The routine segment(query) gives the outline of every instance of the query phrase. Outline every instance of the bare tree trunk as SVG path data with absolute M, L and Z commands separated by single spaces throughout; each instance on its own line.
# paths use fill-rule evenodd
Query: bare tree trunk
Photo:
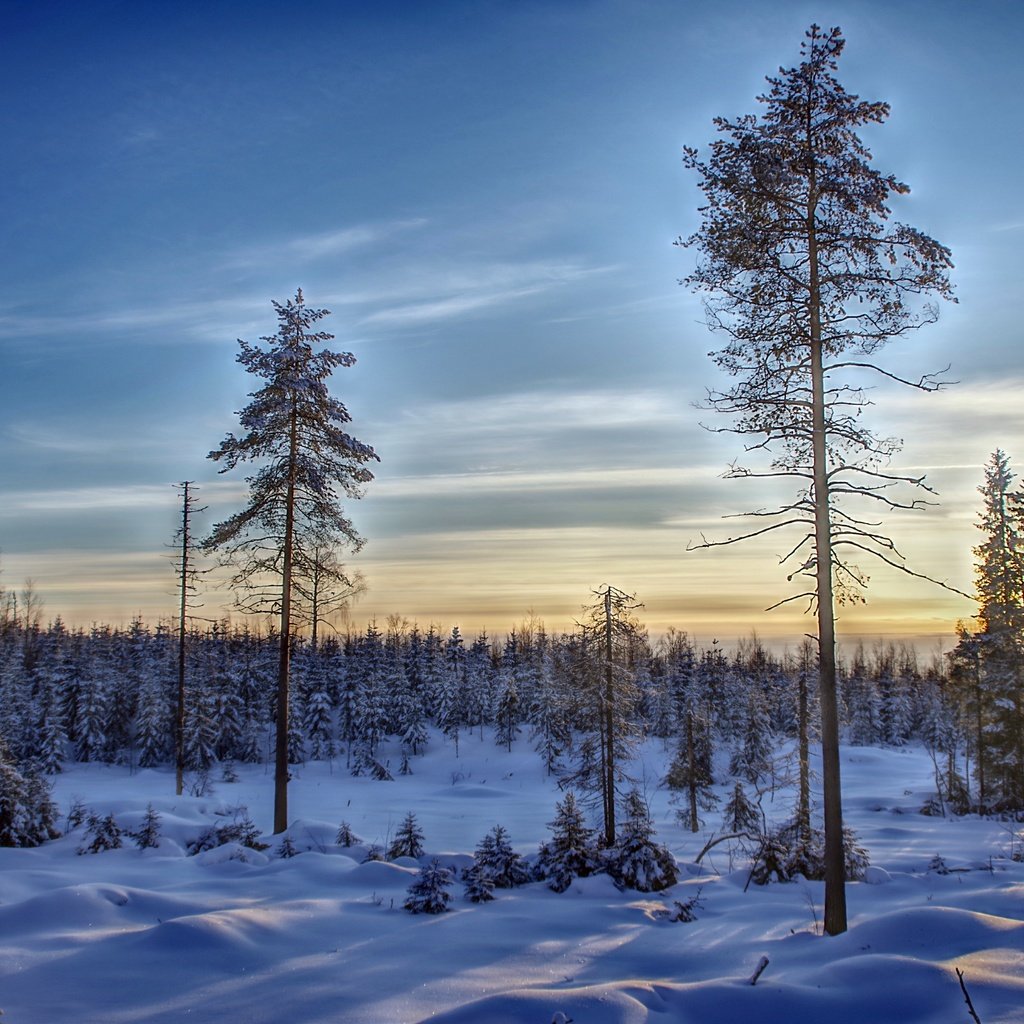
M 697 793 L 698 788 L 696 776 L 696 761 L 694 741 L 693 709 L 688 707 L 686 717 L 686 733 L 688 760 L 690 824 L 691 832 L 695 833 L 699 832 Z
M 613 642 L 612 621 L 612 604 L 611 586 L 605 593 L 605 726 L 605 773 L 606 777 L 604 822 L 605 826 L 605 839 L 608 847 L 613 847 L 615 840 L 615 767 Z
M 798 816 L 803 840 L 809 838 L 811 820 L 810 801 L 809 724 L 808 691 L 806 665 L 800 672 L 798 678 L 798 742 L 799 778 Z
M 297 414 L 293 404 L 291 423 L 289 477 L 285 512 L 286 516 L 283 552 L 279 660 L 276 729 L 275 768 L 274 834 L 279 834 L 288 828 L 287 790 L 289 778 L 288 754 L 290 651 L 291 584 L 294 537 L 294 518 L 297 439 Z
M 975 729 L 976 733 L 976 773 L 978 780 L 978 800 L 980 813 L 985 813 L 986 801 L 985 759 L 983 746 L 984 742 L 982 707 L 982 692 L 980 674 L 980 665 L 978 653 L 975 649 L 974 658 Z
M 823 362 L 820 310 L 821 300 L 814 202 L 815 178 L 811 173 L 807 221 L 809 266 L 809 304 L 811 339 L 813 480 L 816 568 L 816 594 L 819 654 L 819 670 L 825 846 L 824 860 L 825 902 L 824 925 L 827 935 L 837 935 L 847 930 L 836 673 L 836 652 L 832 572 L 833 568 Z
M 188 588 L 188 562 L 190 543 L 189 529 L 190 507 L 189 491 L 190 481 L 184 481 L 181 485 L 183 489 L 183 501 L 181 535 L 182 539 L 180 572 L 181 580 L 179 623 L 177 681 L 177 702 L 175 720 L 175 741 L 176 795 L 180 796 L 183 792 L 184 768 L 185 692 L 186 645 L 187 592 Z

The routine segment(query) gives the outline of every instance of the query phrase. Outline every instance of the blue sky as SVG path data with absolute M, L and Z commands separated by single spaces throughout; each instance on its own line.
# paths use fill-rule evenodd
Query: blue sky
M 219 477 L 206 455 L 230 429 L 251 385 L 235 362 L 236 337 L 253 340 L 276 329 L 271 304 L 303 288 L 309 302 L 334 311 L 326 326 L 359 363 L 335 376 L 334 389 L 354 414 L 353 432 L 382 455 L 377 479 L 351 514 L 369 542 L 356 561 L 371 585 L 353 617 L 390 615 L 502 632 L 532 609 L 554 627 L 568 624 L 593 587 L 609 582 L 637 594 L 654 629 L 673 623 L 700 636 L 797 636 L 810 626 L 793 612 L 761 613 L 786 590 L 776 543 L 687 555 L 687 541 L 724 532 L 721 515 L 769 503 L 771 494 L 718 477 L 739 446 L 701 430 L 695 404 L 718 379 L 697 300 L 678 284 L 695 257 L 671 243 L 696 228 L 699 192 L 680 162 L 681 147 L 713 139 L 712 116 L 753 112 L 766 75 L 795 62 L 808 24 L 841 25 L 848 40 L 840 77 L 850 91 L 892 103 L 890 122 L 866 135 L 879 167 L 907 181 L 913 192 L 893 212 L 953 248 L 958 305 L 943 308 L 941 322 L 890 352 L 889 366 L 912 373 L 951 364 L 958 387 L 930 397 L 882 389 L 871 422 L 906 439 L 900 469 L 926 469 L 942 506 L 887 523 L 915 567 L 969 590 L 981 467 L 997 444 L 1024 461 L 1024 413 L 1019 316 L 1024 210 L 1020 187 L 1024 10 L 1017 2 L 688 3 L 684 0 L 434 3 L 9 3 L 0 48 L 3 106 L 0 278 L 2 582 L 12 588 L 33 577 L 49 611 L 75 622 L 168 616 L 175 606 L 167 548 L 176 526 L 175 480 L 197 480 L 210 524 L 242 501 L 242 473 Z M 879 568 L 866 607 L 843 613 L 846 635 L 947 635 L 972 604 Z

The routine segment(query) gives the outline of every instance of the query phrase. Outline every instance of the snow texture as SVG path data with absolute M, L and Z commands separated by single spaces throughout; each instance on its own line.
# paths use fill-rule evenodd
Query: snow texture
M 159 817 L 159 845 L 140 849 L 132 842 L 88 856 L 75 854 L 86 840 L 86 822 L 38 848 L 0 848 L 0 1006 L 13 1024 L 280 1024 L 392 1024 L 429 1020 L 443 1024 L 546 1024 L 561 1015 L 580 1024 L 713 1024 L 827 1021 L 831 1024 L 942 1024 L 969 1019 L 954 971 L 961 971 L 984 1024 L 1008 1024 L 1024 1020 L 1024 863 L 1012 859 L 1015 825 L 976 818 L 946 819 L 918 814 L 932 789 L 930 760 L 914 745 L 896 749 L 843 748 L 847 819 L 872 857 L 865 881 L 849 885 L 850 931 L 833 939 L 820 936 L 823 890 L 817 881 L 745 887 L 750 864 L 738 848 L 720 843 L 697 866 L 692 862 L 711 832 L 692 835 L 679 827 L 664 788 L 645 792 L 657 838 L 677 858 L 680 881 L 660 893 L 621 890 L 604 873 L 573 879 L 563 894 L 540 882 L 493 890 L 494 900 L 472 903 L 455 884 L 446 914 L 411 914 L 402 909 L 410 887 L 433 859 L 459 878 L 485 834 L 501 823 L 514 850 L 532 860 L 563 796 L 524 737 L 508 751 L 464 734 L 459 757 L 435 735 L 413 774 L 385 784 L 318 762 L 297 769 L 290 793 L 296 817 L 287 834 L 296 856 L 274 856 L 282 840 L 262 831 L 263 852 L 234 840 L 189 857 L 199 835 L 251 819 L 260 830 L 271 825 L 271 783 L 262 766 L 238 765 L 238 783 L 216 782 L 208 795 L 175 797 L 173 771 L 72 763 L 57 777 L 54 796 L 65 816 L 77 796 L 100 822 L 110 814 L 126 834 L 140 830 L 151 807 Z M 421 860 L 361 862 L 371 844 L 384 845 L 412 807 L 427 839 Z M 633 773 L 651 779 L 663 777 L 671 751 L 651 739 Z M 700 912 L 692 923 L 673 922 L 674 907 L 700 891 Z M 774 796 L 780 819 L 791 811 L 793 793 Z M 340 822 L 348 822 L 354 845 L 335 845 Z M 748 982 L 762 956 L 770 962 L 754 986 Z M 948 871 L 927 870 L 937 855 Z M 719 827 L 721 814 L 709 814 L 708 829 Z M 733 785 L 719 787 L 723 805 Z

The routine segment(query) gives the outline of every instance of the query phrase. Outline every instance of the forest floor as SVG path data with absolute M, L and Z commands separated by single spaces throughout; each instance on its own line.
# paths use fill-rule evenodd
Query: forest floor
M 232 845 L 187 857 L 185 847 L 206 825 L 230 820 L 243 805 L 261 832 L 271 826 L 272 777 L 264 766 L 238 766 L 238 782 L 217 781 L 205 796 L 175 797 L 173 771 L 72 764 L 56 778 L 55 796 L 64 815 L 76 799 L 102 817 L 112 812 L 122 827 L 137 829 L 149 803 L 161 815 L 161 846 L 76 855 L 85 833 L 83 825 L 37 849 L 0 849 L 0 1006 L 5 1024 L 384 1024 L 429 1020 L 453 1024 L 548 1024 L 558 1011 L 579 1024 L 693 1024 L 825 1022 L 829 1024 L 950 1024 L 971 1019 L 956 973 L 959 968 L 982 1024 L 1024 1022 L 1024 868 L 1020 828 L 989 819 L 926 817 L 918 812 L 934 789 L 931 761 L 922 749 L 844 748 L 842 755 L 846 818 L 871 856 L 868 881 L 848 885 L 850 929 L 838 937 L 821 936 L 823 888 L 817 881 L 747 887 L 749 862 L 740 849 L 721 844 L 697 866 L 697 853 L 722 822 L 714 811 L 698 835 L 681 829 L 661 780 L 670 756 L 661 740 L 647 741 L 634 768 L 661 840 L 680 862 L 680 882 L 661 894 L 618 891 L 605 874 L 576 881 L 563 895 L 539 883 L 497 892 L 493 903 L 471 904 L 456 884 L 448 913 L 414 916 L 401 908 L 418 866 L 412 861 L 361 863 L 366 846 L 342 848 L 333 843 L 342 820 L 367 843 L 386 845 L 406 813 L 413 810 L 425 835 L 426 857 L 464 867 L 484 833 L 501 823 L 519 853 L 535 854 L 562 795 L 525 739 L 507 753 L 489 737 L 463 736 L 456 751 L 435 736 L 426 755 L 412 760 L 412 774 L 386 782 L 351 777 L 342 762 L 298 765 L 290 789 L 291 837 L 300 854 L 285 860 L 274 855 L 282 837 L 263 836 L 270 847 L 262 853 Z M 781 821 L 792 812 L 793 793 L 782 789 L 764 801 L 769 816 Z M 699 892 L 696 922 L 672 922 L 671 911 Z M 762 956 L 769 961 L 755 986 L 748 982 Z

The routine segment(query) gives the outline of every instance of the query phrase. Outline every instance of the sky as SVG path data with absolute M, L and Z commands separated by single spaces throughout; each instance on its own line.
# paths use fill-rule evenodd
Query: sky
M 636 595 L 653 634 L 675 625 L 704 642 L 757 634 L 774 642 L 795 642 L 814 625 L 799 607 L 763 611 L 788 593 L 780 539 L 703 552 L 687 548 L 736 530 L 723 516 L 768 505 L 786 492 L 721 477 L 742 446 L 695 406 L 724 379 L 707 355 L 719 342 L 703 327 L 700 300 L 679 284 L 697 257 L 672 243 L 698 227 L 701 196 L 680 152 L 714 139 L 713 117 L 753 113 L 766 76 L 795 63 L 809 24 L 841 25 L 847 40 L 839 77 L 849 91 L 892 104 L 890 121 L 863 133 L 879 167 L 911 185 L 893 213 L 952 248 L 957 305 L 945 304 L 939 322 L 886 351 L 886 366 L 913 375 L 947 366 L 956 385 L 933 395 L 880 387 L 870 425 L 905 439 L 894 469 L 926 474 L 940 504 L 884 519 L 912 568 L 970 592 L 982 466 L 996 446 L 1024 461 L 1024 371 L 1018 313 L 1024 234 L 1022 191 L 1024 7 L 1015 2 L 725 2 L 582 0 L 398 3 L 7 2 L 0 51 L 2 95 L 0 298 L 0 582 L 14 590 L 31 577 L 46 611 L 75 624 L 169 618 L 176 608 L 171 546 L 180 511 L 175 481 L 195 480 L 205 512 L 195 520 L 200 534 L 245 502 L 244 468 L 223 476 L 206 456 L 230 430 L 255 383 L 236 362 L 237 343 L 275 332 L 273 306 L 301 289 L 357 365 L 336 371 L 331 390 L 350 408 L 353 434 L 380 453 L 375 480 L 348 510 L 367 545 L 350 560 L 369 586 L 349 614 L 354 625 L 391 616 L 501 634 L 532 613 L 556 629 L 569 627 L 594 589 L 609 583 Z M 902 638 L 936 646 L 976 609 L 972 601 L 874 565 L 866 605 L 840 609 L 840 636 Z M 231 595 L 210 590 L 199 614 L 216 615 Z

